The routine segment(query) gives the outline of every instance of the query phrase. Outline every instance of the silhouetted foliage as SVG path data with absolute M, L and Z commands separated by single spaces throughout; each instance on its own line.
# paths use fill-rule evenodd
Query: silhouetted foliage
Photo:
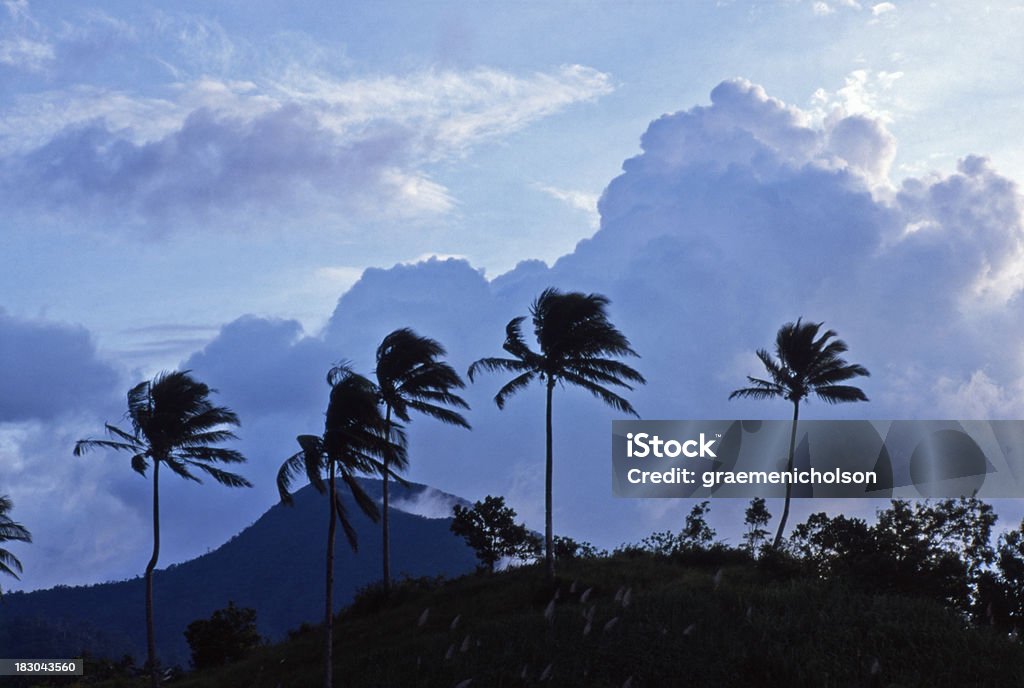
M 597 548 L 589 542 L 583 541 L 577 541 L 570 537 L 564 536 L 555 536 L 554 541 L 555 557 L 557 561 L 571 561 L 583 559 L 592 559 L 608 555 L 607 550 L 602 550 Z
M 609 321 L 606 311 L 609 301 L 604 295 L 575 292 L 563 293 L 552 287 L 543 291 L 529 308 L 540 353 L 533 351 L 523 338 L 522 327 L 525 317 L 514 318 L 506 325 L 506 338 L 502 348 L 514 358 L 483 358 L 473 363 L 467 372 L 471 382 L 479 371 L 509 372 L 517 375 L 499 390 L 494 399 L 497 406 L 502 409 L 508 398 L 538 379 L 546 385 L 545 529 L 545 567 L 549 580 L 553 580 L 555 571 L 552 486 L 553 462 L 552 398 L 556 383 L 567 383 L 583 388 L 618 411 L 638 415 L 628 400 L 611 390 L 610 386 L 633 390 L 629 383 L 645 383 L 644 377 L 631 367 L 615 359 L 627 356 L 638 356 L 625 336 Z
M 684 526 L 680 534 L 680 542 L 681 548 L 706 548 L 713 540 L 716 533 L 707 523 L 706 516 L 710 509 L 710 501 L 702 501 L 692 507 L 685 520 Z
M 375 373 L 379 398 L 385 408 L 385 429 L 387 436 L 392 439 L 392 415 L 405 423 L 411 422 L 410 410 L 421 413 L 445 423 L 470 429 L 470 425 L 462 415 L 450 407 L 469 409 L 468 403 L 451 390 L 464 388 L 464 382 L 450 365 L 440 360 L 446 353 L 444 347 L 435 340 L 420 336 L 408 328 L 400 328 L 388 334 L 377 348 Z M 382 557 L 384 590 L 391 587 L 390 559 L 389 494 L 388 486 L 391 457 L 387 454 L 383 455 L 382 485 Z M 346 374 L 347 368 L 341 365 L 328 372 L 328 380 L 332 385 L 336 376 Z
M 152 461 L 153 473 L 153 552 L 145 571 L 147 631 L 147 663 L 152 688 L 158 684 L 158 662 L 156 654 L 153 614 L 152 576 L 159 558 L 160 542 L 159 495 L 159 469 L 162 464 L 180 477 L 197 482 L 202 482 L 193 471 L 197 469 L 222 484 L 231 487 L 251 487 L 251 483 L 237 474 L 218 468 L 215 464 L 233 464 L 245 462 L 245 458 L 237 451 L 213 446 L 238 437 L 226 427 L 241 425 L 237 415 L 226 407 L 214 406 L 209 399 L 212 389 L 191 377 L 188 371 L 161 372 L 151 380 L 140 383 L 128 391 L 128 417 L 131 423 L 131 433 L 109 423 L 105 425 L 110 440 L 87 439 L 75 443 L 74 454 L 79 456 L 92 449 L 103 448 L 131 452 L 131 468 L 144 476 Z
M 256 624 L 256 612 L 253 608 L 237 607 L 230 600 L 227 607 L 214 611 L 209 619 L 199 619 L 190 623 L 184 634 L 191 650 L 192 663 L 196 670 L 219 666 L 241 659 L 248 652 L 262 643 Z
M 869 372 L 861 365 L 848 363 L 840 356 L 849 349 L 844 340 L 836 339 L 835 331 L 829 330 L 818 336 L 822 323 L 803 323 L 801 318 L 794 323 L 786 323 L 777 332 L 774 358 L 766 349 L 759 349 L 756 354 L 768 373 L 768 379 L 764 379 L 748 376 L 749 387 L 734 390 L 728 397 L 761 399 L 782 398 L 791 401 L 794 407 L 787 470 L 793 470 L 796 436 L 800 403 L 812 395 L 830 404 L 868 400 L 863 391 L 857 387 L 840 384 L 859 376 L 868 376 Z M 783 513 L 771 547 L 778 548 L 782 542 L 790 508 L 792 484 L 787 482 Z
M 965 499 L 913 503 L 894 499 L 890 507 L 879 512 L 876 524 L 870 526 L 862 519 L 816 513 L 794 529 L 789 545 L 815 575 L 831 579 L 843 578 L 854 581 L 875 591 L 930 597 L 966 613 L 976 611 L 979 586 L 986 587 L 991 583 L 986 572 L 995 559 L 995 553 L 989 542 L 996 517 L 990 506 L 976 499 Z
M 405 469 L 404 437 L 398 435 L 404 444 L 393 443 L 394 430 L 389 430 L 378 406 L 376 385 L 346 366 L 335 366 L 327 377 L 331 388 L 323 436 L 303 435 L 297 437 L 301 450 L 285 461 L 278 472 L 277 484 L 282 503 L 291 504 L 290 484 L 300 475 L 305 474 L 315 489 L 328 495 L 329 515 L 326 555 L 326 588 L 324 617 L 325 635 L 325 688 L 331 688 L 333 667 L 333 627 L 334 551 L 336 526 L 340 522 L 352 550 L 358 549 L 357 535 L 336 487 L 338 477 L 345 484 L 358 507 L 375 522 L 380 518 L 377 506 L 364 491 L 356 478 L 359 474 L 375 473 L 384 474 L 392 470 L 384 468 L 383 459 L 387 455 L 396 469 Z
M 489 495 L 482 501 L 478 501 L 470 508 L 456 505 L 453 510 L 454 517 L 450 527 L 453 533 L 464 538 L 466 542 L 476 553 L 481 563 L 480 568 L 492 573 L 500 559 L 507 558 L 527 560 L 537 556 L 540 551 L 540 542 L 536 535 L 528 530 L 525 525 L 515 522 L 516 513 L 512 508 L 505 505 L 504 498 Z
M 13 501 L 7 496 L 3 494 L 0 498 L 0 543 L 14 541 L 31 542 L 31 533 L 22 525 L 12 520 L 9 514 L 13 507 Z M 18 558 L 5 548 L 0 548 L 0 572 L 18 579 L 18 574 L 24 570 Z
M 765 499 L 761 497 L 754 497 L 745 511 L 744 523 L 747 527 L 747 533 L 743 535 L 744 546 L 752 555 L 756 555 L 769 533 L 766 527 L 772 517 L 767 509 Z

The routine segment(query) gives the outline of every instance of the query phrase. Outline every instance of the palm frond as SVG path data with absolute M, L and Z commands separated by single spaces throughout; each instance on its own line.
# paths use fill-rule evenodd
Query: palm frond
M 141 475 L 145 476 L 147 470 L 149 465 L 147 461 L 147 453 L 138 453 L 133 456 L 131 460 L 131 465 L 132 469 Z
M 189 471 L 187 465 L 182 461 L 172 457 L 168 457 L 161 461 L 177 475 L 185 479 L 199 483 L 202 483 L 201 479 L 196 476 Z
M 417 401 L 409 401 L 409 407 L 423 414 L 447 424 L 459 426 L 469 429 L 470 425 L 463 415 L 450 409 L 438 405 Z
M 0 548 L 0 572 L 11 576 L 16 579 L 20 580 L 19 574 L 23 572 L 23 568 L 20 561 L 15 556 L 5 549 Z
M 565 373 L 562 377 L 565 381 L 570 382 L 588 391 L 608 405 L 619 411 L 630 414 L 639 418 L 639 415 L 629 402 L 624 398 L 600 385 L 594 383 L 586 379 L 570 373 Z
M 537 375 L 536 371 L 530 370 L 514 378 L 503 386 L 494 397 L 494 401 L 499 409 L 503 409 L 508 398 L 529 385 Z
M 217 463 L 244 463 L 246 460 L 242 454 L 235 450 L 218 447 L 213 447 L 205 446 L 186 447 L 175 452 L 174 456 L 188 459 L 193 461 Z
M 237 474 L 220 469 L 203 462 L 189 461 L 188 465 L 199 469 L 205 472 L 221 484 L 230 487 L 252 487 L 252 484 L 245 478 Z
M 110 440 L 86 439 L 88 440 L 80 440 L 76 442 L 73 452 L 73 456 L 81 456 L 94 449 L 101 448 L 106 448 L 121 451 L 137 451 L 138 445 Z
M 814 392 L 817 397 L 830 404 L 863 401 L 868 401 L 868 398 L 860 388 L 854 386 L 844 385 L 828 385 L 814 388 Z
M 301 451 L 294 454 L 283 462 L 278 471 L 276 482 L 281 502 L 291 506 L 294 502 L 291 492 L 291 486 L 294 479 L 305 472 L 306 453 Z M 316 489 L 322 493 L 322 485 Z
M 354 552 L 358 551 L 358 536 L 356 531 L 352 525 L 346 508 L 341 498 L 340 492 L 336 491 L 334 495 L 336 516 L 342 527 L 343 531 L 350 546 Z
M 354 476 L 347 474 L 342 474 L 341 477 L 347 486 L 360 510 L 375 523 L 379 520 L 380 516 L 379 510 L 375 502 L 368 496 Z
M 480 371 L 493 372 L 523 372 L 534 368 L 524 360 L 490 357 L 480 359 L 474 362 L 468 369 L 467 374 L 471 382 L 475 380 L 476 376 Z

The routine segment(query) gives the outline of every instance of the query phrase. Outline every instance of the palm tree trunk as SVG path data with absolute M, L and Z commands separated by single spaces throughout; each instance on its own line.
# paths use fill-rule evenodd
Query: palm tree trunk
M 787 480 L 783 513 L 782 513 L 778 529 L 772 545 L 772 550 L 778 550 L 783 537 L 790 509 L 792 482 Z M 794 466 L 795 443 L 796 439 L 799 410 L 799 399 L 794 402 L 794 410 L 791 433 L 791 437 L 787 467 L 787 471 L 792 471 Z
M 547 386 L 546 409 L 546 465 L 545 506 L 546 511 L 545 522 L 545 564 L 547 578 L 553 582 L 555 575 L 555 565 L 553 553 L 553 527 L 552 522 L 553 500 L 553 492 L 552 485 L 553 481 L 552 416 L 552 401 L 554 385 L 554 379 L 549 377 Z
M 382 517 L 383 585 L 385 593 L 389 593 L 391 589 L 390 562 L 389 501 L 389 481 L 388 471 L 390 454 L 391 450 L 389 446 L 384 453 L 383 461 L 384 469 L 382 480 L 382 502 L 383 510 Z M 391 406 L 386 404 L 385 435 L 390 444 L 391 438 Z
M 153 481 L 153 552 L 145 570 L 146 606 L 147 641 L 147 663 L 149 670 L 151 688 L 158 688 L 158 671 L 156 653 L 153 606 L 153 573 L 158 560 L 160 544 L 159 509 L 158 479 L 160 460 L 154 460 Z
M 332 672 L 333 668 L 333 588 L 334 566 L 334 549 L 337 518 L 336 507 L 336 493 L 335 466 L 333 460 L 330 460 L 329 479 L 330 519 L 328 533 L 326 569 L 326 581 L 325 634 L 326 638 L 325 653 L 325 675 L 324 688 L 332 688 L 333 682 Z

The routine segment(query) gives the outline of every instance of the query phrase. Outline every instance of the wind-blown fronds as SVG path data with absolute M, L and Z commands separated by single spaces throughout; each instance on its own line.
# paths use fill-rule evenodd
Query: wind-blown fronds
M 539 378 L 547 388 L 547 425 L 545 559 L 549 578 L 554 578 L 552 521 L 551 454 L 551 398 L 555 384 L 570 384 L 584 389 L 616 410 L 639 417 L 638 413 L 627 399 L 609 388 L 632 390 L 634 384 L 644 384 L 646 380 L 641 373 L 617 359 L 624 356 L 637 357 L 628 340 L 609 320 L 607 314 L 608 299 L 602 295 L 577 292 L 564 293 L 554 288 L 547 288 L 531 303 L 530 314 L 539 351 L 533 351 L 523 338 L 522 328 L 525 317 L 514 317 L 507 325 L 503 348 L 512 358 L 487 357 L 475 361 L 466 372 L 472 382 L 480 372 L 511 372 L 516 376 L 500 388 L 494 398 L 497 407 L 502 410 L 509 399 Z
M 13 501 L 7 496 L 3 494 L 0 498 L 0 543 L 15 541 L 30 543 L 32 540 L 30 532 L 22 525 L 12 520 L 9 513 L 13 507 Z M 21 562 L 10 551 L 0 547 L 0 573 L 6 574 L 18 579 L 23 570 Z

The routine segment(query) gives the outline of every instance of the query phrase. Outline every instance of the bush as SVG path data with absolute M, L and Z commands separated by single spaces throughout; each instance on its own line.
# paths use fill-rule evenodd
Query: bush
M 191 649 L 193 666 L 196 670 L 219 666 L 241 659 L 247 652 L 261 644 L 262 640 L 256 629 L 256 610 L 249 608 L 238 608 L 230 601 L 225 609 L 216 610 L 209 619 L 200 619 L 190 623 L 184 634 Z

